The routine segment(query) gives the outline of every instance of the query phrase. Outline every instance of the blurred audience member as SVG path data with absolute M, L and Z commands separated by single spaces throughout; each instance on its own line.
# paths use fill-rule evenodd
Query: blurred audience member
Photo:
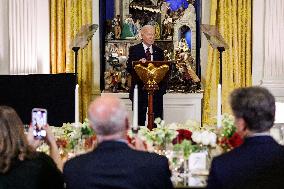
M 10 107 L 4 106 L 0 106 L 0 188 L 7 189 L 60 189 L 64 186 L 62 174 L 52 159 L 47 154 L 36 152 L 35 148 L 42 142 L 34 139 L 31 128 L 29 129 L 28 138 L 24 133 L 24 126 L 21 120 L 15 111 L 15 110 Z M 52 154 L 59 165 L 61 165 L 59 157 L 59 154 L 55 154 L 58 150 L 52 134 L 47 127 L 47 141 L 51 149 L 51 156 Z
M 90 123 L 97 135 L 98 142 L 98 146 L 94 151 L 74 158 L 66 162 L 63 172 L 66 183 L 68 189 L 109 189 L 113 188 L 136 189 L 149 189 L 153 188 L 158 189 L 165 189 L 172 188 L 172 184 L 170 178 L 171 174 L 170 172 L 167 158 L 153 153 L 135 150 L 128 146 L 127 141 L 127 132 L 129 128 L 129 123 L 126 108 L 117 98 L 109 96 L 103 96 L 92 102 L 89 108 L 89 117 Z M 143 144 L 139 142 L 140 149 L 143 148 Z
M 274 125 L 275 109 L 275 100 L 272 94 L 267 89 L 259 87 L 249 87 L 235 90 L 231 95 L 231 107 L 235 117 L 235 123 L 239 134 L 244 137 L 245 141 L 242 145 L 227 153 L 213 159 L 209 176 L 207 189 L 228 189 L 239 188 L 243 189 L 247 188 L 254 189 L 278 189 L 284 187 L 284 147 L 278 144 L 269 134 L 269 130 Z

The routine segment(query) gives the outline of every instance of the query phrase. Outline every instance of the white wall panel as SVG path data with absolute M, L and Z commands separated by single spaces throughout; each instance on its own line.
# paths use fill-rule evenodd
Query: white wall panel
M 253 63 L 252 67 L 253 85 L 260 85 L 268 88 L 275 96 L 277 101 L 284 101 L 284 40 L 283 36 L 284 30 L 284 0 L 254 0 L 253 5 Z
M 0 0 L 0 45 L 0 73 L 1 75 L 5 74 L 9 74 L 9 37 L 8 39 L 9 34 L 9 30 L 8 23 L 9 23 L 8 10 L 9 0 Z

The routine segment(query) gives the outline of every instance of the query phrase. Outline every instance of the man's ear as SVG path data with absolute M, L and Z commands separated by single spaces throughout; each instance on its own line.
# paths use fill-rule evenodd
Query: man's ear
M 126 131 L 128 131 L 130 127 L 129 125 L 129 121 L 128 118 L 125 118 L 125 127 Z
M 237 129 L 238 134 L 242 135 L 240 136 L 245 136 L 246 134 L 247 128 L 245 120 L 242 118 L 236 118 L 236 121 L 235 121 Z

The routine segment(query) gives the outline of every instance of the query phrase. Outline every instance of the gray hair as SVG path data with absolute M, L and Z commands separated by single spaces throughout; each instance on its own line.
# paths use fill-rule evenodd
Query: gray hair
M 125 105 L 117 98 L 111 97 L 113 98 L 105 97 L 100 97 L 98 100 L 94 101 L 93 108 L 91 111 L 92 105 L 92 103 L 89 110 L 89 119 L 93 128 L 96 133 L 96 134 L 104 136 L 112 135 L 124 132 L 126 128 L 126 121 L 128 121 L 128 114 Z
M 273 95 L 266 89 L 261 87 L 254 86 L 252 87 L 242 88 L 236 89 L 231 93 L 231 97 L 230 101 L 231 107 L 236 118 L 243 118 L 246 123 L 249 130 L 255 132 L 262 132 L 267 131 L 273 126 L 275 114 L 275 99 Z
M 145 25 L 141 28 L 140 32 L 142 33 L 146 30 L 150 29 L 155 30 L 155 27 L 152 25 Z

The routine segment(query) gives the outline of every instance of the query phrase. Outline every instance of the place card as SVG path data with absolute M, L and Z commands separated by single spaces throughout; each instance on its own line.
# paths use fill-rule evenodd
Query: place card
M 207 182 L 207 177 L 205 176 L 189 176 L 188 181 L 188 186 L 193 187 L 205 187 Z
M 207 166 L 207 152 L 200 152 L 198 153 L 192 153 L 189 157 L 189 171 L 194 172 L 200 170 L 206 170 Z

